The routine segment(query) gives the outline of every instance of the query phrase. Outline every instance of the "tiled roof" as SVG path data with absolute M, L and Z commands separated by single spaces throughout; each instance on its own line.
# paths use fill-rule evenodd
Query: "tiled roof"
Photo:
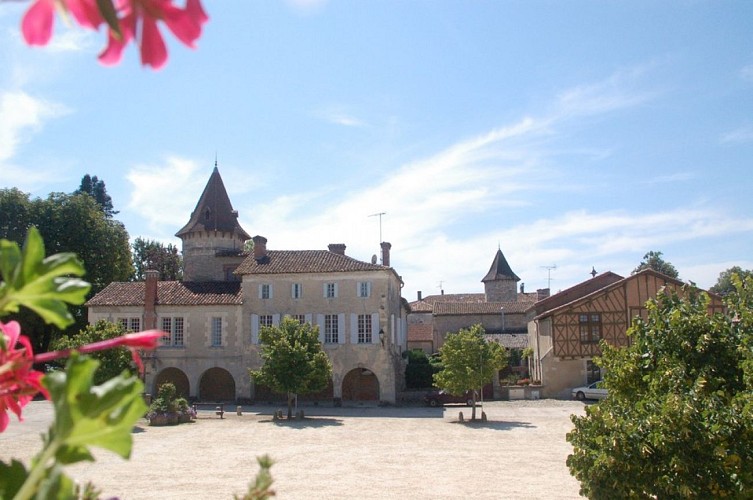
M 256 260 L 252 254 L 239 265 L 235 272 L 240 275 L 249 274 L 276 274 L 299 273 L 330 273 L 360 271 L 377 271 L 390 269 L 389 267 L 363 262 L 345 255 L 341 255 L 327 250 L 271 250 L 266 252 L 266 257 L 260 261 Z
M 523 313 L 532 305 L 528 302 L 494 302 L 472 303 L 439 302 L 434 305 L 433 312 L 435 316 L 450 315 L 457 315 L 500 314 L 503 307 L 505 313 Z
M 493 341 L 500 344 L 504 347 L 512 349 L 523 349 L 528 347 L 528 335 L 524 333 L 515 334 L 503 333 L 501 334 L 486 334 L 484 338 L 488 341 Z
M 441 302 L 466 302 L 468 303 L 473 302 L 477 303 L 481 302 L 485 302 L 485 293 L 467 293 L 465 294 L 448 294 L 432 295 L 423 297 L 421 301 L 412 302 L 411 307 L 413 308 L 415 304 L 422 302 L 432 306 L 436 303 Z
M 418 341 L 433 341 L 433 326 L 430 324 L 408 324 L 408 336 L 407 340 L 415 342 Z
M 423 300 L 419 301 L 413 302 L 409 304 L 411 314 L 412 313 L 431 313 L 433 310 L 433 305 Z
M 578 299 L 595 291 L 617 282 L 623 280 L 623 277 L 608 270 L 607 272 L 597 275 L 591 279 L 582 282 L 535 303 L 535 313 L 538 315 Z
M 162 281 L 157 283 L 157 305 L 240 305 L 242 301 L 241 282 L 194 282 Z M 114 282 L 98 293 L 84 305 L 89 306 L 144 306 L 145 282 Z

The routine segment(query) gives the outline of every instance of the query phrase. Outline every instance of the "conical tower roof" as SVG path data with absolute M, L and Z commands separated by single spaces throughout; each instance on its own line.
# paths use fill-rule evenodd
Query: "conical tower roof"
M 482 282 L 501 280 L 511 280 L 520 281 L 520 278 L 513 272 L 500 249 L 499 248 L 489 271 L 482 280 Z
M 244 240 L 252 238 L 238 223 L 238 213 L 233 208 L 216 164 L 204 190 L 187 224 L 176 233 L 177 238 L 196 231 L 216 231 L 232 233 Z

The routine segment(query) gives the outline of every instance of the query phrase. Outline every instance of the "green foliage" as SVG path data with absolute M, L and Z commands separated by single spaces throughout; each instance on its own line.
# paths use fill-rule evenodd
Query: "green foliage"
M 69 359 L 65 371 L 48 374 L 43 382 L 50 393 L 55 411 L 55 419 L 44 440 L 44 448 L 33 459 L 31 469 L 27 470 L 21 463 L 14 460 L 9 464 L 0 462 L 0 498 L 74 498 L 75 485 L 62 471 L 61 464 L 69 464 L 92 459 L 91 446 L 109 450 L 127 459 L 130 455 L 132 444 L 131 431 L 138 419 L 144 414 L 146 407 L 141 396 L 143 385 L 137 377 L 123 374 L 100 385 L 94 385 L 93 378 L 99 362 L 74 353 Z
M 271 467 L 274 463 L 268 455 L 264 455 L 256 458 L 260 468 L 254 482 L 249 484 L 248 492 L 244 496 L 240 497 L 236 495 L 233 497 L 237 500 L 266 500 L 276 495 L 275 491 L 270 489 L 273 481 L 270 471 Z
M 454 395 L 461 395 L 470 390 L 479 390 L 486 384 L 492 381 L 495 373 L 507 365 L 508 361 L 508 353 L 502 346 L 495 342 L 489 342 L 485 339 L 483 327 L 478 324 L 448 335 L 440 350 L 440 354 L 444 369 L 434 375 L 434 385 Z M 473 402 L 472 419 L 475 419 L 475 393 Z
M 50 347 L 55 350 L 75 349 L 87 344 L 116 338 L 127 332 L 121 324 L 114 323 L 104 320 L 100 320 L 94 325 L 87 325 L 85 329 L 75 335 L 68 337 L 62 337 L 54 341 Z M 125 370 L 132 370 L 133 366 L 131 354 L 125 346 L 91 353 L 91 356 L 95 359 L 99 360 L 101 364 L 94 377 L 94 383 L 99 384 L 118 375 Z
M 428 388 L 433 387 L 433 375 L 441 370 L 441 365 L 431 364 L 428 356 L 421 349 L 413 349 L 415 350 L 406 351 L 407 355 L 408 363 L 405 370 L 405 380 L 407 388 L 411 389 Z
M 734 266 L 720 273 L 716 284 L 709 289 L 710 292 L 720 295 L 725 296 L 736 290 L 735 289 L 733 277 L 736 275 L 741 279 L 753 276 L 753 270 L 744 270 L 739 266 Z
M 150 406 L 150 412 L 163 413 L 175 413 L 185 411 L 189 409 L 188 401 L 182 397 L 177 397 L 177 391 L 175 385 L 171 383 L 164 383 L 159 386 L 157 396 L 152 402 Z
M 145 280 L 147 270 L 155 270 L 159 271 L 161 280 L 178 280 L 182 279 L 182 259 L 177 247 L 171 244 L 165 245 L 160 242 L 152 240 L 147 240 L 139 237 L 133 242 L 134 281 L 141 281 Z
M 693 288 L 686 288 L 681 296 L 669 292 L 648 303 L 647 321 L 636 319 L 628 332 L 632 340 L 629 347 L 614 348 L 602 343 L 603 356 L 597 361 L 605 370 L 604 385 L 609 391 L 609 397 L 598 404 L 586 407 L 586 416 L 572 418 L 576 428 L 566 436 L 574 451 L 566 460 L 570 471 L 581 482 L 581 493 L 590 498 L 753 498 L 753 427 L 753 278 L 748 277 L 744 284 L 737 278 L 737 291 L 727 298 L 727 314 L 708 315 L 709 296 Z
M 260 333 L 262 366 L 259 371 L 248 371 L 255 381 L 266 385 L 278 392 L 288 394 L 288 417 L 292 417 L 292 395 L 297 394 L 315 393 L 325 388 L 330 380 L 332 369 L 331 364 L 318 339 L 318 327 L 313 327 L 308 323 L 301 323 L 289 317 L 284 317 L 279 326 L 262 327 Z
M 631 274 L 635 274 L 645 269 L 652 269 L 656 271 L 672 278 L 678 278 L 679 274 L 675 267 L 670 263 L 664 260 L 660 251 L 650 251 L 645 254 L 640 264 L 633 270 Z
M 15 242 L 0 239 L 0 274 L 2 278 L 0 285 L 0 312 L 18 312 L 21 304 L 41 316 L 44 321 L 63 329 L 74 321 L 65 304 L 83 304 L 89 289 L 88 283 L 69 276 L 83 276 L 84 269 L 74 254 L 69 253 L 52 255 L 46 258 L 44 244 L 37 229 L 32 227 L 21 250 Z
M 92 177 L 88 174 L 85 174 L 81 182 L 80 188 L 73 193 L 76 194 L 86 194 L 92 197 L 96 202 L 104 214 L 109 218 L 118 213 L 118 211 L 114 211 L 112 200 L 106 189 L 105 182 L 97 178 L 97 176 Z
M 92 196 L 85 194 L 52 193 L 45 199 L 30 199 L 30 195 L 15 189 L 0 189 L 0 237 L 21 245 L 26 238 L 29 228 L 36 226 L 43 237 L 48 254 L 76 253 L 87 269 L 87 279 L 92 285 L 92 292 L 97 292 L 113 281 L 126 281 L 133 273 L 128 233 L 120 222 L 108 218 Z M 61 334 L 62 326 L 44 324 L 34 312 L 22 309 L 12 317 L 24 325 L 36 352 L 47 350 L 50 341 Z M 83 306 L 75 305 L 68 310 L 73 321 L 65 332 L 71 334 L 83 329 L 87 323 L 86 311 Z

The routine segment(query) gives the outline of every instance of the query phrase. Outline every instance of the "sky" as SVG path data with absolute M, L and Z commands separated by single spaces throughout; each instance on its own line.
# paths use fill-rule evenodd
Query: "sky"
M 143 68 L 132 45 L 119 66 L 105 67 L 96 62 L 106 36 L 57 21 L 52 44 L 34 49 L 23 44 L 18 25 L 28 2 L 0 2 L 0 188 L 16 187 L 36 197 L 75 190 L 86 172 L 103 179 L 129 235 L 179 244 L 174 234 L 187 222 L 216 162 L 242 226 L 249 234 L 266 236 L 269 250 L 326 249 L 329 243 L 346 243 L 346 254 L 366 262 L 379 252 L 379 241 L 391 242 L 391 264 L 404 280 L 403 296 L 483 292 L 482 281 L 499 247 L 528 292 L 551 286 L 553 293 L 590 278 L 591 269 L 628 276 L 648 251 L 661 251 L 683 279 L 710 288 L 723 270 L 736 265 L 753 270 L 753 1 L 470 1 L 204 0 L 210 18 L 195 49 L 184 47 L 168 34 L 169 63 L 159 71 Z

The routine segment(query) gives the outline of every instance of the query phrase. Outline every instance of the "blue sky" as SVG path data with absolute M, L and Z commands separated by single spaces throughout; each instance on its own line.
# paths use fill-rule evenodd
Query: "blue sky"
M 477 292 L 499 245 L 528 291 L 547 286 L 547 266 L 553 266 L 551 286 L 555 292 L 588 278 L 592 268 L 628 275 L 648 250 L 662 251 L 684 279 L 711 287 L 720 272 L 734 265 L 753 269 L 753 28 L 753 2 L 543 1 L 207 1 L 210 19 L 195 51 L 169 40 L 170 60 L 160 72 L 141 68 L 132 46 L 119 66 L 105 69 L 95 61 L 105 36 L 56 24 L 54 43 L 43 49 L 24 46 L 18 29 L 25 2 L 0 2 L 0 187 L 17 187 L 35 196 L 74 191 L 85 172 L 103 178 L 129 234 L 170 242 L 191 213 L 216 161 L 245 230 L 268 237 L 269 249 L 325 249 L 328 243 L 346 243 L 346 254 L 366 261 L 379 250 L 379 222 L 369 214 L 382 212 L 382 239 L 392 242 L 392 264 L 405 281 L 404 297 L 440 293 Z

